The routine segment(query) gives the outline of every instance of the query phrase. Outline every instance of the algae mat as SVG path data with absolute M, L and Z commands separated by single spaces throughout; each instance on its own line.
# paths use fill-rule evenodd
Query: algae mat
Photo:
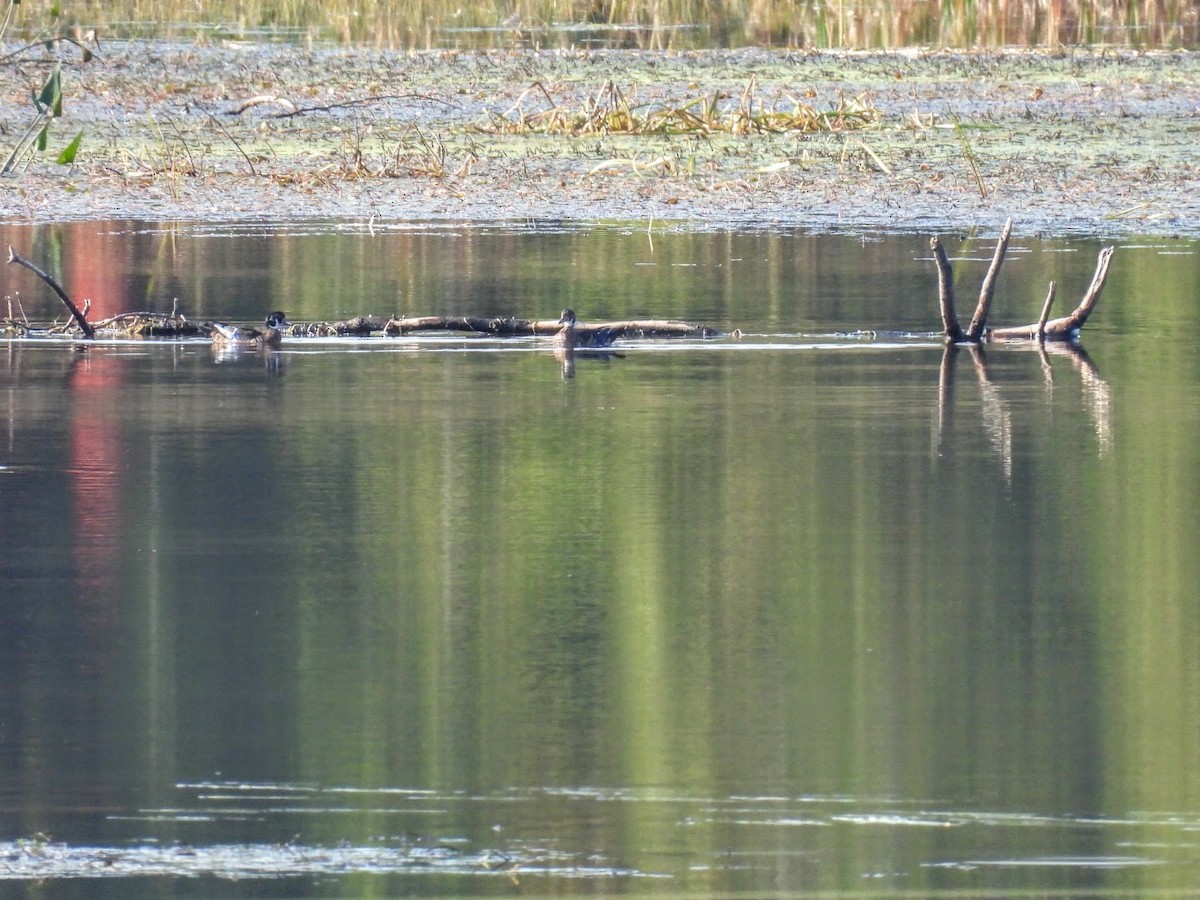
M 88 62 L 69 44 L 56 51 L 63 67 L 64 116 L 51 125 L 49 146 L 0 182 L 0 216 L 12 220 L 313 218 L 495 220 L 499 219 L 672 221 L 689 228 L 802 227 L 930 231 L 995 224 L 1012 215 L 1024 232 L 1200 234 L 1200 55 L 1185 51 L 789 52 L 758 49 L 675 53 L 634 51 L 403 52 L 261 44 L 182 44 L 155 42 L 102 43 Z M 615 94 L 627 108 L 646 116 L 702 111 L 729 118 L 740 109 L 761 122 L 803 107 L 826 118 L 821 130 L 754 127 L 722 130 L 707 119 L 669 132 L 622 134 L 604 125 L 570 134 L 525 127 L 552 111 L 585 113 Z M 0 121 L 12 123 L 0 137 L 7 152 L 34 111 L 29 98 L 43 83 L 52 57 L 41 47 L 18 54 L 0 69 Z M 84 137 L 74 164 L 56 164 L 55 156 L 81 131 Z M 870 113 L 850 122 L 831 114 L 848 107 Z

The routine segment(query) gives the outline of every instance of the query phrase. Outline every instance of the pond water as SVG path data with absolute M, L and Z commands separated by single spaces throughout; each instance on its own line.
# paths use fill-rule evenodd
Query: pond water
M 1104 296 L 1075 353 L 1003 346 L 946 352 L 936 338 L 935 279 L 925 235 L 694 232 L 612 225 L 329 223 L 288 227 L 98 223 L 0 227 L 0 239 L 55 272 L 98 316 L 139 308 L 250 322 L 279 307 L 294 321 L 397 312 L 554 317 L 569 304 L 587 321 L 673 315 L 743 332 L 741 339 L 626 344 L 620 357 L 581 360 L 565 380 L 546 342 L 437 336 L 287 343 L 279 353 L 217 356 L 204 341 L 112 343 L 83 352 L 43 340 L 0 343 L 0 890 L 5 897 L 595 895 L 692 897 L 1005 893 L 1147 894 L 1193 889 L 1200 869 L 1200 553 L 1200 368 L 1195 351 L 1200 243 L 1157 240 L 1121 242 Z M 1034 322 L 1052 278 L 1064 312 L 1088 283 L 1100 243 L 1018 238 L 1001 277 L 996 323 Z M 977 288 L 993 236 L 944 235 L 964 298 Z M 1 290 L 35 319 L 60 314 L 30 273 L 5 266 Z

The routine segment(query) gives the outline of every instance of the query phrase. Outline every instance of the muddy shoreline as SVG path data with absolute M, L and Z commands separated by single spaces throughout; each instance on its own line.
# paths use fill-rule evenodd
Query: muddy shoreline
M 160 221 L 344 219 L 561 222 L 646 221 L 692 229 L 800 227 L 821 230 L 930 232 L 994 226 L 1011 215 L 1023 233 L 1199 235 L 1200 226 L 1200 55 L 1193 52 L 1052 51 L 816 53 L 757 50 L 660 53 L 633 51 L 395 52 L 263 44 L 102 43 L 96 58 L 84 63 L 75 48 L 62 48 L 65 117 L 53 123 L 49 147 L 16 176 L 0 179 L 0 218 L 29 222 L 111 218 Z M 478 133 L 489 117 L 559 105 L 581 107 L 611 78 L 634 104 L 680 106 L 703 95 L 734 103 L 752 79 L 757 101 L 765 107 L 804 102 L 825 110 L 847 97 L 861 98 L 878 112 L 878 122 L 863 130 L 779 134 L 567 137 Z M 33 111 L 28 98 L 44 79 L 51 57 L 41 50 L 0 67 L 0 144 L 6 154 Z M 84 144 L 74 166 L 56 165 L 53 157 L 82 129 Z

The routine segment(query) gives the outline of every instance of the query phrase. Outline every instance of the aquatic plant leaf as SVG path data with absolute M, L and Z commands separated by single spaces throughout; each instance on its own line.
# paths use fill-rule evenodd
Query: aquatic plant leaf
M 36 145 L 38 152 L 43 152 L 46 150 L 48 139 L 48 124 L 43 126 L 38 135 Z
M 62 117 L 61 65 L 56 63 L 47 78 L 40 92 L 35 99 L 35 104 L 41 112 L 45 112 L 54 117 Z
M 75 137 L 60 153 L 56 158 L 56 162 L 61 165 L 68 165 L 74 162 L 82 142 L 83 133 L 82 129 Z

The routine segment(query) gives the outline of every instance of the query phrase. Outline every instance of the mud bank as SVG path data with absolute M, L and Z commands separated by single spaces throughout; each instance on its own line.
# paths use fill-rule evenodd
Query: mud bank
M 769 227 L 936 232 L 1016 219 L 1022 232 L 1200 234 L 1200 54 L 1185 52 L 1063 51 L 810 53 L 756 50 L 677 53 L 552 51 L 392 53 L 359 49 L 104 42 L 89 63 L 72 48 L 62 48 L 65 117 L 53 123 L 50 146 L 15 177 L 0 179 L 0 216 L 10 220 L 132 218 L 156 220 L 345 218 L 483 220 L 511 219 L 672 221 L 694 229 Z M 496 134 L 480 131 L 487 122 L 551 107 L 583 108 L 609 79 L 620 86 L 631 105 L 680 107 L 701 96 L 735 105 L 751 83 L 760 109 L 804 102 L 821 111 L 856 97 L 878 114 L 866 129 L 726 135 L 703 130 L 667 136 Z M 28 97 L 44 80 L 51 58 L 39 49 L 0 66 L 0 145 L 6 155 L 33 111 Z M 82 129 L 83 146 L 73 166 L 56 165 L 53 157 Z

